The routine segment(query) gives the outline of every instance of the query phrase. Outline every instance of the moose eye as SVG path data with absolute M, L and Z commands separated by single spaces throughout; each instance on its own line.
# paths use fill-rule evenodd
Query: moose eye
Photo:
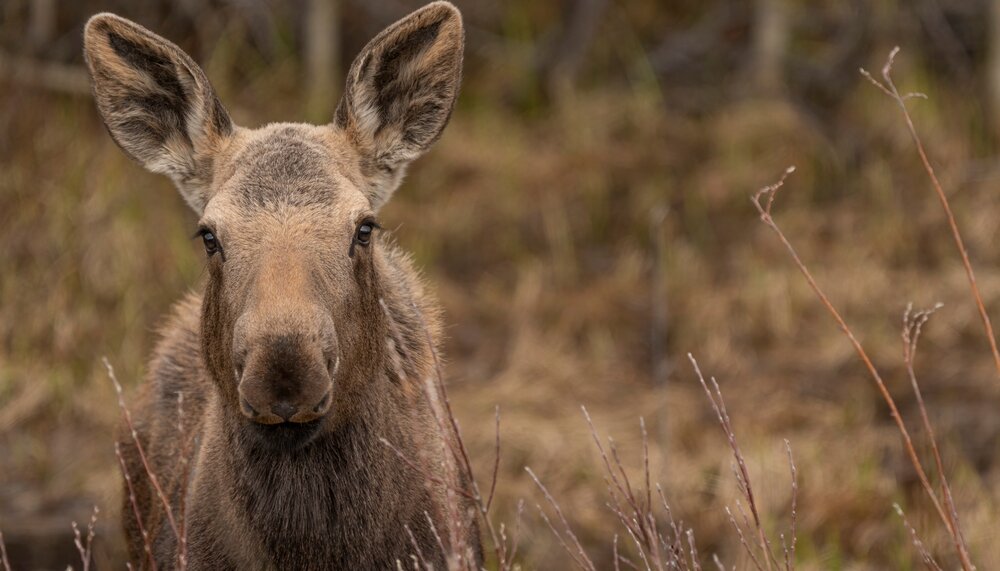
M 353 237 L 349 251 L 349 256 L 353 258 L 354 256 L 356 246 L 366 247 L 370 245 L 373 233 L 375 229 L 379 228 L 379 225 L 371 219 L 366 219 L 359 224 Z
M 220 251 L 220 246 L 215 234 L 210 230 L 204 229 L 200 231 L 201 238 L 202 238 L 207 254 L 210 256 Z
M 373 221 L 368 220 L 363 222 L 358 226 L 354 240 L 357 245 L 366 246 L 370 244 L 373 232 L 379 226 Z

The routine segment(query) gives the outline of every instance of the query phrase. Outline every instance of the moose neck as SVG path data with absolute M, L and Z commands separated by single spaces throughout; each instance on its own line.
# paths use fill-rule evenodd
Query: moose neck
M 419 506 L 418 514 L 431 502 L 419 500 L 428 496 L 427 488 L 379 439 L 384 438 L 402 450 L 414 450 L 414 444 L 387 404 L 371 398 L 360 413 L 337 423 L 336 429 L 325 431 L 301 449 L 281 451 L 257 446 L 252 439 L 246 439 L 246 420 L 232 416 L 226 424 L 224 474 L 220 485 L 229 499 L 228 509 L 246 523 L 247 530 L 259 538 L 264 553 L 281 568 L 290 562 L 306 562 L 327 568 L 355 568 L 364 561 L 378 561 L 383 554 L 398 551 L 398 538 L 386 534 L 394 522 L 414 520 L 413 506 Z M 371 379 L 375 384 L 386 380 Z

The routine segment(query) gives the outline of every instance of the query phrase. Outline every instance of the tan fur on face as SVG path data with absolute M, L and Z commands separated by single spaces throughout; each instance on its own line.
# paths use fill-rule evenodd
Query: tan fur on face
M 206 290 L 180 303 L 155 352 L 138 417 L 138 436 L 175 509 L 186 504 L 190 569 L 275 568 L 318 569 L 392 568 L 412 551 L 411 537 L 436 568 L 447 566 L 432 529 L 481 557 L 475 520 L 447 518 L 446 490 L 462 482 L 426 481 L 379 441 L 385 437 L 430 473 L 445 463 L 438 429 L 424 384 L 434 378 L 434 352 L 440 333 L 438 312 L 408 258 L 377 232 L 368 245 L 355 243 L 359 225 L 373 216 L 400 184 L 406 165 L 436 141 L 452 112 L 460 83 L 463 36 L 461 16 L 449 3 L 435 2 L 392 25 L 368 44 L 353 65 L 334 123 L 322 126 L 283 123 L 252 130 L 233 126 L 201 69 L 179 48 L 142 27 L 107 13 L 93 17 L 85 29 L 85 52 L 99 110 L 117 144 L 149 170 L 169 175 L 222 249 L 208 258 Z M 138 518 L 127 499 L 123 513 L 133 564 L 148 565 L 139 523 L 150 533 L 153 558 L 160 569 L 173 566 L 178 548 L 130 437 L 121 438 L 122 452 L 136 491 Z M 195 447 L 189 485 L 178 457 L 192 442 Z M 183 430 L 177 431 L 178 395 L 184 395 Z M 460 505 L 460 514 L 472 514 L 471 505 Z

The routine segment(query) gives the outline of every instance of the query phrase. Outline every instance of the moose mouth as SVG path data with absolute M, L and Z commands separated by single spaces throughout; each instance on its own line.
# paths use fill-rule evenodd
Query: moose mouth
M 286 422 L 275 424 L 265 424 L 250 422 L 248 431 L 254 443 L 263 448 L 278 452 L 289 452 L 301 449 L 311 443 L 320 432 L 321 423 L 323 419 L 319 418 L 311 421 L 302 423 Z

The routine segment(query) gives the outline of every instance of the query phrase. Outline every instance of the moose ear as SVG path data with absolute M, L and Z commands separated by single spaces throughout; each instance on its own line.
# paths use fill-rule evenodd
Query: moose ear
M 84 52 L 98 109 L 112 137 L 123 150 L 150 171 L 168 175 L 175 183 L 188 204 L 197 212 L 202 212 L 209 198 L 213 156 L 233 130 L 231 119 L 217 98 L 203 71 L 179 47 L 133 22 L 108 13 L 93 16 L 86 25 L 84 35 Z
M 367 193 L 373 208 L 377 209 L 388 200 L 400 183 L 407 164 L 427 150 L 438 138 L 449 119 L 458 94 L 461 78 L 464 36 L 460 12 L 448 2 L 434 2 L 416 11 L 385 29 L 370 42 L 355 59 L 348 74 L 344 95 L 336 111 L 335 125 L 344 130 L 361 155 L 362 169 L 368 184 Z

